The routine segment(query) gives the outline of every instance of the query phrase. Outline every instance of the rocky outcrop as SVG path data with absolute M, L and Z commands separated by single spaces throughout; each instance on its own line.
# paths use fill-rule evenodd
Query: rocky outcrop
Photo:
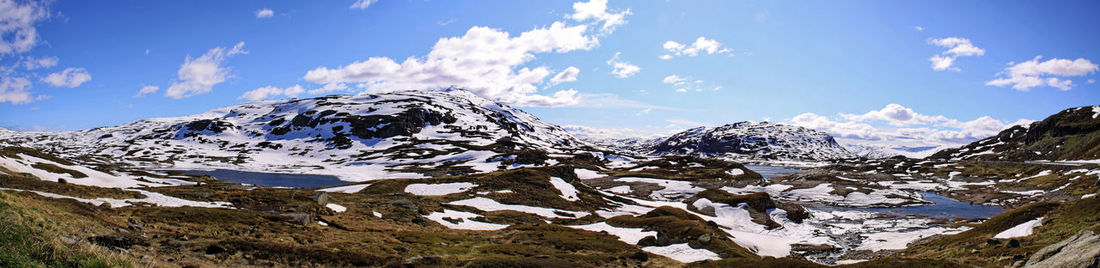
M 1034 254 L 1030 258 L 1023 267 L 1028 268 L 1034 267 L 1037 268 L 1041 267 L 1045 268 L 1056 267 L 1072 267 L 1093 268 L 1100 267 L 1100 236 L 1091 231 L 1087 230 L 1062 241 L 1045 247 Z

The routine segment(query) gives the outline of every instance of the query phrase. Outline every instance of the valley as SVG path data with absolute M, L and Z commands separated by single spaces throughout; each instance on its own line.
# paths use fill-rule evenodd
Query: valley
M 1090 232 L 1100 232 L 1100 162 L 1100 121 L 1089 107 L 1067 109 L 1026 127 L 1018 126 L 962 147 L 942 150 L 925 158 L 851 153 L 825 132 L 783 124 L 746 122 L 698 128 L 651 140 L 585 140 L 525 112 L 457 89 L 348 96 L 340 95 L 228 106 L 193 116 L 146 119 L 115 126 L 68 132 L 23 132 L 0 129 L 0 202 L 3 224 L 28 225 L 21 239 L 48 246 L 26 248 L 14 254 L 49 256 L 47 266 L 83 261 L 138 266 L 276 266 L 657 267 L 820 267 L 901 267 L 1044 266 L 1042 262 L 1075 257 L 1034 254 L 1050 245 Z

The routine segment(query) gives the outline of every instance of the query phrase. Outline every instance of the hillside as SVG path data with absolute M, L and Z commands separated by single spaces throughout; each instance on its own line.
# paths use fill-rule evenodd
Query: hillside
M 950 159 L 955 160 L 970 159 L 1014 161 L 1047 160 L 1052 161 L 1075 160 L 1095 160 L 1100 159 L 1100 106 L 1086 106 L 1067 109 L 1027 126 L 1015 126 L 1002 131 L 995 136 L 983 139 L 958 148 L 942 150 L 928 158 L 934 159 Z
M 146 119 L 115 126 L 72 132 L 48 133 L 0 132 L 0 144 L 29 146 L 66 156 L 105 160 L 152 168 L 219 168 L 337 175 L 346 180 L 357 181 L 391 177 L 414 177 L 494 171 L 515 164 L 547 164 L 547 153 L 566 154 L 584 150 L 587 145 L 555 125 L 546 123 L 527 113 L 461 90 L 414 91 L 355 96 L 334 96 L 234 105 L 191 116 Z

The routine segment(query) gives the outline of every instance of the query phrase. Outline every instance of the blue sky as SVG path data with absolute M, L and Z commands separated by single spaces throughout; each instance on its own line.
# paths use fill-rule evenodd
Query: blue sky
M 656 134 L 695 126 L 767 120 L 819 128 L 843 138 L 923 144 L 957 143 L 987 136 L 1022 119 L 1038 120 L 1067 107 L 1099 104 L 1100 90 L 1095 82 L 1100 50 L 1100 22 L 1094 18 L 1100 7 L 1097 1 L 796 1 L 609 1 L 603 9 L 601 1 L 460 1 L 378 0 L 362 5 L 356 1 L 320 1 L 308 3 L 285 1 L 102 1 L 29 2 L 0 0 L 0 20 L 12 22 L 0 35 L 0 126 L 20 130 L 73 130 L 119 124 L 140 118 L 187 115 L 251 100 L 432 88 L 447 84 L 470 88 L 480 95 L 516 105 L 551 123 L 573 126 L 572 130 L 614 134 Z M 19 40 L 31 31 L 36 38 Z

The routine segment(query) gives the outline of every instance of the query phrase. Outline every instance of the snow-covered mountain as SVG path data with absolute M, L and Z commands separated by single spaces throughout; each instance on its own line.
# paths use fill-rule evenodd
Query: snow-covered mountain
M 153 168 L 223 168 L 337 175 L 346 180 L 356 181 L 390 177 L 419 177 L 426 171 L 448 170 L 454 173 L 490 171 L 522 161 L 516 157 L 522 152 L 569 153 L 588 148 L 586 144 L 555 125 L 546 123 L 527 113 L 462 90 L 412 91 L 360 96 L 333 96 L 242 104 L 212 110 L 198 115 L 138 120 L 117 126 L 57 133 L 0 131 L 0 143 L 32 147 L 70 157 L 99 158 Z M 546 157 L 533 157 L 539 162 Z
M 879 159 L 900 156 L 904 156 L 910 158 L 924 158 L 942 149 L 952 148 L 948 145 L 906 146 L 902 145 L 860 142 L 838 139 L 838 142 L 847 150 L 857 156 L 869 159 Z
M 667 137 L 652 139 L 626 139 L 611 143 L 600 143 L 602 145 L 625 151 L 633 151 L 640 154 L 653 155 L 693 155 L 715 157 L 721 157 L 738 160 L 748 160 L 767 161 L 771 160 L 788 161 L 816 161 L 858 158 L 841 146 L 829 135 L 823 132 L 802 127 L 765 122 L 750 122 L 746 121 L 715 127 L 697 127 Z

